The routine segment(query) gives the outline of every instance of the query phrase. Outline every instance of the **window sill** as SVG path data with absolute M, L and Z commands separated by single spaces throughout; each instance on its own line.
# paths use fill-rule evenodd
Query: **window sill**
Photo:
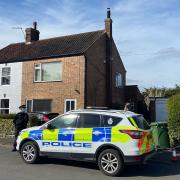
M 55 80 L 53 81 L 33 81 L 33 83 L 47 83 L 60 82 L 64 82 L 61 80 Z
M 10 84 L 2 85 L 1 83 L 1 86 L 10 86 Z

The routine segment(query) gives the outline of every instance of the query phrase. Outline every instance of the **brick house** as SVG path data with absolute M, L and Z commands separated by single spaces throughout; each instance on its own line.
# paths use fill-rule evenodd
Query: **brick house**
M 114 41 L 112 35 L 112 20 L 110 14 L 110 10 L 108 9 L 105 21 L 105 29 L 96 31 L 78 34 L 58 37 L 43 40 L 39 40 L 39 36 L 40 32 L 37 29 L 37 24 L 33 23 L 33 28 L 26 28 L 26 41 L 21 43 L 11 44 L 0 50 L 0 72 L 2 77 L 4 72 L 11 66 L 10 72 L 4 74 L 11 74 L 19 69 L 18 74 L 16 74 L 12 77 L 16 82 L 16 78 L 21 77 L 13 91 L 14 96 L 20 92 L 21 96 L 15 103 L 11 99 L 13 96 L 12 91 L 6 91 L 7 87 L 11 87 L 12 83 L 5 78 L 5 86 L 0 83 L 6 93 L 6 98 L 0 91 L 0 98 L 1 100 L 9 98 L 9 112 L 15 112 L 16 110 L 10 108 L 11 102 L 18 107 L 18 105 L 26 103 L 29 111 L 43 111 L 58 112 L 62 113 L 73 109 L 84 108 L 88 106 L 97 106 L 115 108 L 123 108 L 125 103 L 126 71 Z M 21 64 L 14 68 L 18 63 Z

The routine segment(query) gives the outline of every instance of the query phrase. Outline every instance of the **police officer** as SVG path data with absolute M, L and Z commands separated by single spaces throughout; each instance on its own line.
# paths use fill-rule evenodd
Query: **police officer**
M 27 128 L 27 124 L 29 119 L 28 115 L 26 111 L 26 106 L 24 105 L 22 105 L 19 107 L 20 111 L 20 112 L 16 114 L 14 119 L 13 122 L 15 129 L 15 137 L 13 145 L 13 147 L 12 151 L 16 151 L 16 141 L 19 134 L 21 130 L 25 129 Z

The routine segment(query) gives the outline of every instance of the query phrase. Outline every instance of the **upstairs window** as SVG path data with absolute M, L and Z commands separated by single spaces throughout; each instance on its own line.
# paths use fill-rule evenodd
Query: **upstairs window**
M 60 62 L 53 62 L 51 63 L 45 63 L 39 64 L 35 64 L 35 74 L 34 72 L 35 76 L 34 81 L 36 82 L 40 82 L 57 81 L 61 81 L 62 79 L 62 63 Z
M 117 72 L 115 78 L 116 87 L 122 87 L 123 86 L 122 75 L 122 74 Z
M 2 67 L 1 80 L 1 85 L 10 85 L 10 81 L 11 69 L 10 67 L 4 67 L 3 69 Z

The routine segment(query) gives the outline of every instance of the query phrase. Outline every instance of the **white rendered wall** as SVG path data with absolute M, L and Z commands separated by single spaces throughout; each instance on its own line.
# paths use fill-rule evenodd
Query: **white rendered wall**
M 22 62 L 16 62 L 18 63 L 14 63 L 0 64 L 0 99 L 9 99 L 9 113 L 17 113 L 19 111 L 18 108 L 21 104 L 21 97 L 22 79 Z M 10 85 L 1 85 L 2 68 L 4 67 L 11 67 L 11 74 Z

